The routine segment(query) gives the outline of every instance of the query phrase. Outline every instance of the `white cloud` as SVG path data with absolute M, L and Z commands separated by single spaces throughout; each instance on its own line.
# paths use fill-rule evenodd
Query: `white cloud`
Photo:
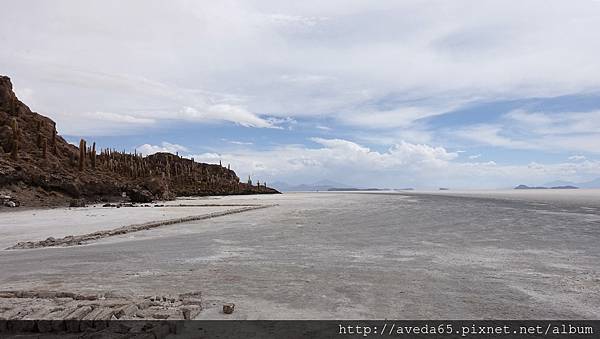
M 315 127 L 320 130 L 327 131 L 331 131 L 332 129 L 330 127 L 322 125 L 316 125 Z
M 574 161 L 581 161 L 586 160 L 586 157 L 582 155 L 576 155 L 568 157 L 569 160 Z
M 149 155 L 161 152 L 166 152 L 174 154 L 178 152 L 187 152 L 189 149 L 181 145 L 166 142 L 162 142 L 161 145 L 144 144 L 136 147 L 137 152 L 145 155 Z
M 409 125 L 416 120 L 448 112 L 460 105 L 483 101 L 594 92 L 600 90 L 600 67 L 596 59 L 600 49 L 595 32 L 600 31 L 600 22 L 596 16 L 600 6 L 596 1 L 537 0 L 509 4 L 500 0 L 480 2 L 431 0 L 387 1 L 306 1 L 301 4 L 276 1 L 229 1 L 207 2 L 172 1 L 167 8 L 136 1 L 108 6 L 104 1 L 90 1 L 83 5 L 77 1 L 61 0 L 57 6 L 43 1 L 15 2 L 5 6 L 0 14 L 0 31 L 12 32 L 5 36 L 0 54 L 0 67 L 11 75 L 21 88 L 29 88 L 36 92 L 35 109 L 49 114 L 101 111 L 152 119 L 187 119 L 178 113 L 188 106 L 210 116 L 209 120 L 220 119 L 252 127 L 273 127 L 267 116 L 289 117 L 326 116 L 358 127 L 386 129 Z
M 430 188 L 449 186 L 457 188 L 507 188 L 521 183 L 540 184 L 553 180 L 584 181 L 596 178 L 600 172 L 600 162 L 587 160 L 561 163 L 545 164 L 533 162 L 522 165 L 500 164 L 494 161 L 480 162 L 460 162 L 457 153 L 448 151 L 441 147 L 401 142 L 382 153 L 351 141 L 340 139 L 312 138 L 318 147 L 307 147 L 300 145 L 287 145 L 267 150 L 256 151 L 244 149 L 221 154 L 207 153 L 191 156 L 199 161 L 231 163 L 232 167 L 242 179 L 250 175 L 260 180 L 269 182 L 282 180 L 294 183 L 306 183 L 321 179 L 330 179 L 356 186 L 402 187 L 411 186 Z
M 279 128 L 282 133 L 327 121 L 322 131 L 334 127 L 338 139 L 312 139 L 314 146 L 290 145 L 259 151 L 240 145 L 239 151 L 222 154 L 245 171 L 271 177 L 304 178 L 324 176 L 371 184 L 379 181 L 402 186 L 417 182 L 447 186 L 449 181 L 498 185 L 508 181 L 520 181 L 528 175 L 551 179 L 588 176 L 599 169 L 589 154 L 599 154 L 600 111 L 551 113 L 520 110 L 508 113 L 497 121 L 490 121 L 483 110 L 480 125 L 458 126 L 444 135 L 452 138 L 445 140 L 427 126 L 427 119 L 478 103 L 536 97 L 541 98 L 573 94 L 597 94 L 600 90 L 600 44 L 598 40 L 600 3 L 593 1 L 532 0 L 527 2 L 416 0 L 397 1 L 313 0 L 299 2 L 230 0 L 210 2 L 174 0 L 167 7 L 154 0 L 111 1 L 34 0 L 7 4 L 0 10 L 0 31 L 5 33 L 0 51 L 0 68 L 12 78 L 20 96 L 34 109 L 57 120 L 60 133 L 72 135 L 127 135 L 182 122 L 205 123 L 225 122 L 252 128 Z M 485 146 L 545 152 L 564 152 L 588 156 L 559 164 L 504 165 L 492 162 L 460 162 L 455 153 L 438 145 Z M 179 150 L 180 145 L 141 145 L 146 152 Z M 221 154 L 202 154 L 205 159 L 218 159 Z M 370 148 L 363 145 L 392 145 L 388 148 Z
M 379 152 L 353 142 L 341 139 L 311 138 L 320 147 L 310 148 L 299 145 L 287 145 L 268 150 L 255 151 L 243 150 L 239 152 L 227 153 L 218 156 L 225 162 L 232 164 L 232 168 L 236 169 L 241 177 L 252 175 L 268 180 L 291 178 L 295 181 L 328 176 L 333 178 L 341 173 L 349 180 L 360 180 L 364 182 L 374 182 L 378 177 L 367 178 L 374 173 L 384 172 L 389 175 L 400 168 L 404 174 L 415 173 L 427 169 L 431 171 L 444 169 L 450 161 L 457 157 L 456 153 L 449 152 L 440 147 L 402 142 L 390 148 L 384 152 Z M 196 160 L 214 162 L 215 158 L 215 153 L 192 155 Z
M 539 112 L 530 112 L 523 110 L 514 110 L 504 115 L 501 120 L 492 124 L 479 124 L 458 128 L 450 133 L 455 136 L 482 144 L 512 149 L 551 151 L 568 151 L 592 153 L 600 153 L 600 111 L 547 113 Z
M 185 107 L 178 117 L 186 120 L 199 121 L 215 121 L 222 120 L 232 122 L 245 127 L 278 128 L 271 121 L 261 118 L 242 107 L 228 104 L 216 104 L 200 110 L 193 107 Z
M 444 107 L 444 109 L 438 110 L 427 107 L 412 107 L 408 106 L 392 110 L 380 111 L 374 110 L 366 111 L 358 111 L 341 114 L 339 118 L 346 123 L 367 128 L 382 128 L 407 127 L 411 125 L 417 120 L 442 114 L 451 111 L 453 107 Z
M 231 140 L 233 141 L 229 141 L 229 143 L 237 145 L 253 145 L 253 143 L 251 142 L 246 142 Z
M 153 120 L 155 119 L 143 118 L 130 115 L 113 113 L 107 112 L 92 112 L 90 113 L 84 113 L 81 115 L 87 119 L 107 121 L 120 123 L 131 124 L 139 124 L 146 125 L 153 124 L 157 121 Z
M 97 136 L 104 135 L 124 135 L 129 134 L 137 130 L 142 130 L 145 128 L 155 126 L 156 120 L 151 118 L 141 117 L 125 114 L 121 114 L 109 112 L 87 112 L 77 113 L 58 112 L 52 115 L 57 123 L 58 133 L 65 135 Z
M 268 18 L 272 20 L 273 23 L 278 24 L 286 24 L 297 25 L 314 26 L 321 22 L 322 22 L 328 19 L 327 17 L 323 17 L 313 16 L 312 17 L 288 15 L 279 13 L 267 15 Z
M 537 134 L 548 135 L 562 135 L 585 134 L 600 134 L 600 110 L 584 112 L 564 112 L 557 113 L 529 112 L 525 110 L 514 110 L 504 116 L 517 126 Z
M 498 124 L 479 124 L 465 127 L 459 128 L 451 132 L 453 135 L 472 141 L 474 141 L 480 144 L 501 147 L 519 149 L 539 149 L 541 146 L 526 141 L 516 140 L 503 134 L 505 131 L 502 125 Z

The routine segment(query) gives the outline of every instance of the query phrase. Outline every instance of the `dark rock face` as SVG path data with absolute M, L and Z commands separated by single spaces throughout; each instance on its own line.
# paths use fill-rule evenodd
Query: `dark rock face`
M 15 96 L 10 79 L 0 75 L 0 190 L 7 190 L 17 197 L 21 195 L 28 198 L 18 199 L 26 206 L 56 204 L 60 201 L 66 202 L 73 198 L 80 198 L 92 201 L 120 197 L 122 192 L 127 192 L 134 202 L 146 202 L 172 199 L 178 196 L 249 194 L 265 194 L 280 193 L 268 187 L 250 185 L 240 182 L 235 172 L 219 165 L 199 163 L 168 153 L 159 153 L 145 157 L 138 154 L 130 154 L 107 149 L 97 149 L 94 142 L 91 147 L 83 140 L 79 148 L 66 142 L 57 132 L 55 122 L 37 113 L 33 112 Z M 32 194 L 32 190 L 41 190 L 42 194 Z M 39 196 L 39 201 L 29 198 Z
M 131 202 L 136 203 L 149 203 L 153 201 L 153 194 L 148 190 L 139 188 L 135 188 L 130 190 L 129 190 L 127 194 L 129 197 Z

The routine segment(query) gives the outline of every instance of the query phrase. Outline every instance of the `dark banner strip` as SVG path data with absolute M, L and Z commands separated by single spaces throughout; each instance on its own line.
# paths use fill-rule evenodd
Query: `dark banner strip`
M 397 320 L 353 320 L 301 321 L 163 321 L 123 321 L 119 320 L 107 321 L 22 320 L 21 320 L 0 320 L 0 338 L 225 338 L 414 338 L 572 338 L 600 338 L 600 321 L 552 320 L 506 320 L 502 321 L 498 320 L 421 320 L 417 321 Z

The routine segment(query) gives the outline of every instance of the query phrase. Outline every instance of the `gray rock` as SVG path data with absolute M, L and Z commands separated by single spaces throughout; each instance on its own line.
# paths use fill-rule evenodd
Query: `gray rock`
M 225 303 L 227 304 L 223 304 L 223 313 L 225 314 L 229 314 L 233 313 L 235 306 L 235 304 L 233 303 Z
M 149 203 L 153 201 L 153 195 L 149 190 L 143 189 L 134 188 L 134 189 L 129 190 L 127 195 L 129 196 L 131 202 L 136 203 Z

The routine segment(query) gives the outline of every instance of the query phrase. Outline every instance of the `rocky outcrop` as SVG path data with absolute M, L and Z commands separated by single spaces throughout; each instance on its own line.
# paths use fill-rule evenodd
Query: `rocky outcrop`
M 57 291 L 42 291 L 13 290 L 9 291 L 0 291 L 0 320 L 53 320 L 58 327 L 39 328 L 44 322 L 37 325 L 41 332 L 59 332 L 67 329 L 68 323 L 60 322 L 60 320 L 88 320 L 92 321 L 105 320 L 135 320 L 150 319 L 189 320 L 197 316 L 202 311 L 202 300 L 200 292 L 195 292 L 180 294 L 176 296 L 151 296 L 135 297 L 115 295 L 111 293 L 80 293 Z M 78 327 L 83 324 L 77 323 Z
M 81 140 L 79 147 L 69 144 L 58 134 L 55 122 L 48 118 L 32 111 L 14 95 L 10 78 L 0 75 L 0 195 L 6 194 L 16 197 L 24 206 L 49 205 L 66 202 L 74 198 L 90 201 L 101 200 L 108 200 L 125 197 L 137 202 L 148 202 L 152 200 L 167 200 L 179 196 L 248 194 L 264 194 L 279 193 L 275 190 L 264 186 L 242 183 L 234 171 L 219 165 L 200 163 L 170 153 L 159 153 L 147 156 L 97 148 L 95 143 Z

